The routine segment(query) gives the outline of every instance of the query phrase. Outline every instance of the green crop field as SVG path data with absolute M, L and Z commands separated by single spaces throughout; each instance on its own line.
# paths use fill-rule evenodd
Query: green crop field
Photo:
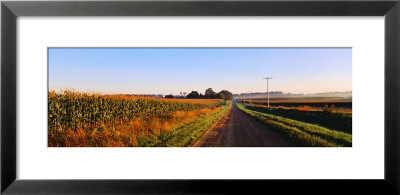
M 331 110 L 319 111 L 317 110 L 301 111 L 294 109 L 274 108 L 268 109 L 264 107 L 259 107 L 253 104 L 245 104 L 236 102 L 237 107 L 244 112 L 253 117 L 285 137 L 293 143 L 299 146 L 315 146 L 352 147 L 352 142 L 351 113 L 342 113 Z

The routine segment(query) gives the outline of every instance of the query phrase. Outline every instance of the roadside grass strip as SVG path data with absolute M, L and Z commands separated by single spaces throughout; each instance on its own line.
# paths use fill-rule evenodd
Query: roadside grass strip
M 139 146 L 154 147 L 189 147 L 193 145 L 197 140 L 201 138 L 204 134 L 214 123 L 218 121 L 227 110 L 230 104 L 228 103 L 222 109 L 212 113 L 202 116 L 195 120 L 187 124 L 181 126 L 175 129 L 168 132 L 165 132 L 158 136 L 152 136 L 140 137 L 138 140 Z
M 244 112 L 268 126 L 279 131 L 282 134 L 287 137 L 296 144 L 300 146 L 309 146 L 332 147 L 352 147 L 352 135 L 350 134 L 333 130 L 317 125 L 298 121 L 262 112 L 256 111 L 246 108 L 246 106 L 240 103 L 236 103 L 237 107 Z

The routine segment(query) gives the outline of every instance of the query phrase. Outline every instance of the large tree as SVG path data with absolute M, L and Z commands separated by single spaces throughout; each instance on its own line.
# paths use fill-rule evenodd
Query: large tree
M 199 98 L 200 96 L 198 92 L 197 91 L 193 91 L 187 95 L 187 98 Z
M 173 98 L 175 97 L 171 94 L 167 95 L 166 94 L 165 98 Z
M 218 93 L 218 97 L 225 100 L 229 100 L 233 99 L 233 94 L 227 90 L 223 90 Z
M 209 89 L 206 89 L 204 97 L 207 98 L 217 98 L 217 93 L 212 90 L 214 89 L 210 88 L 207 88 Z

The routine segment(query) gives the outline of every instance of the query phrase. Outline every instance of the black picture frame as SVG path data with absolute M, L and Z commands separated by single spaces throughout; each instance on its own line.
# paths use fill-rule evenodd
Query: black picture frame
M 337 1 L 315 0 L 293 0 L 225 1 L 221 0 L 209 1 L 189 1 L 185 0 L 161 1 L 107 1 L 1 1 L 1 144 L 1 193 L 6 194 L 256 194 L 297 194 L 301 193 L 314 194 L 361 194 L 365 193 L 380 194 L 400 194 L 400 161 L 399 157 L 400 141 L 400 78 L 400 5 L 399 0 L 345 0 Z M 18 16 L 385 16 L 385 175 L 383 180 L 24 180 L 16 179 L 16 149 L 17 67 L 16 54 L 17 50 L 16 37 L 17 30 L 16 21 Z

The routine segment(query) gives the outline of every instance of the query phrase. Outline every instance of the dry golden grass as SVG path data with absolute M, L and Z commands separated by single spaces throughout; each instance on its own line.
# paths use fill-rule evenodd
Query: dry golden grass
M 324 107 L 319 107 L 307 105 L 291 106 L 287 106 L 279 105 L 277 106 L 271 106 L 269 107 L 273 109 L 290 110 L 309 111 L 323 111 L 324 109 Z M 338 107 L 333 109 L 333 112 L 340 113 L 352 113 L 352 108 L 340 107 Z M 267 108 L 267 106 L 262 104 L 247 104 L 245 105 L 250 105 L 254 107 L 263 108 Z
M 62 93 L 57 93 L 53 91 L 48 93 L 49 102 L 48 100 L 48 147 L 79 147 L 102 146 L 111 147 L 134 146 L 138 146 L 138 140 L 142 137 L 149 137 L 154 138 L 166 131 L 170 131 L 186 124 L 196 119 L 201 116 L 219 111 L 223 107 L 219 104 L 223 100 L 205 99 L 175 99 L 157 98 L 141 96 L 123 95 L 104 95 L 92 93 L 83 93 L 67 91 Z
M 344 113 L 352 113 L 352 100 L 344 99 L 336 99 L 338 100 L 326 99 L 309 98 L 297 97 L 280 97 L 275 99 L 273 98 L 270 99 L 270 103 L 272 108 L 285 109 L 289 109 L 303 111 L 323 111 L 325 105 L 335 105 L 334 111 Z M 257 107 L 266 107 L 267 101 L 266 99 L 253 99 L 252 104 Z
M 302 106 L 298 106 L 297 109 L 297 110 L 304 111 L 311 111 L 312 109 L 312 107 L 308 105 L 300 105 Z
M 224 107 L 218 107 L 216 108 L 208 108 L 192 111 L 177 111 L 172 113 L 168 116 L 160 118 L 151 116 L 142 118 L 136 118 L 127 122 L 121 122 L 117 124 L 103 124 L 99 126 L 88 128 L 78 128 L 77 130 L 67 129 L 57 133 L 58 134 L 49 134 L 49 147 L 61 146 L 68 147 L 91 147 L 95 146 L 100 147 L 116 147 L 137 146 L 138 140 L 141 136 L 159 136 L 162 132 L 169 131 L 191 122 L 200 116 L 221 110 Z M 63 142 L 56 144 L 54 139 L 61 139 Z

